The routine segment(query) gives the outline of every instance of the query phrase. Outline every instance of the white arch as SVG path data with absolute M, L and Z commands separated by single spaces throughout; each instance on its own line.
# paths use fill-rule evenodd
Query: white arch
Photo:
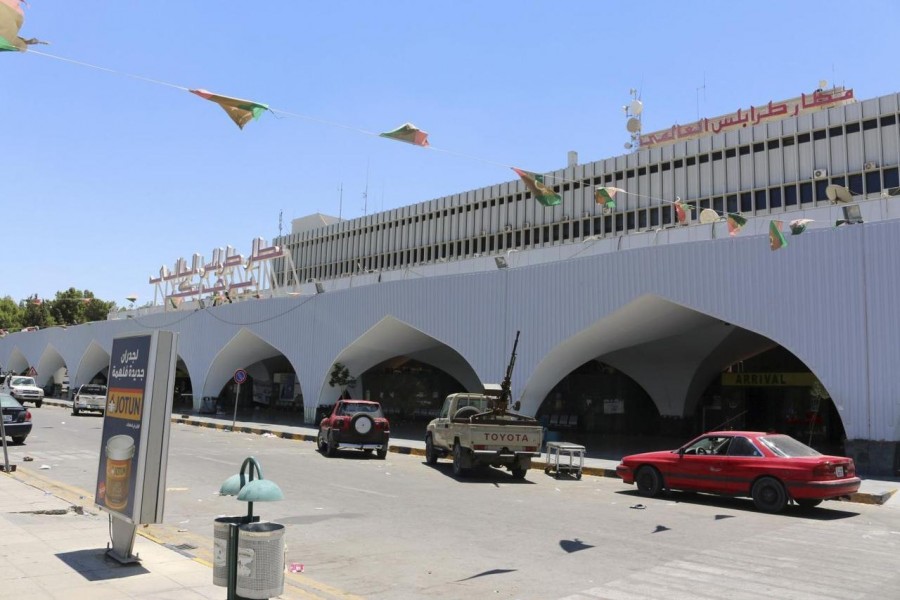
M 106 369 L 108 373 L 110 361 L 110 355 L 96 340 L 92 340 L 83 353 L 76 371 L 74 379 L 70 378 L 70 387 L 77 390 L 78 386 L 89 382 L 98 373 Z
M 290 361 L 285 354 L 248 329 L 243 327 L 216 355 L 212 362 L 204 380 L 202 396 L 218 396 L 222 388 L 228 380 L 232 378 L 235 371 L 266 359 L 281 355 Z M 194 396 L 195 407 L 199 405 L 201 398 Z M 296 365 L 290 364 L 297 373 Z
M 14 347 L 10 354 L 9 363 L 4 367 L 9 371 L 19 374 L 23 373 L 28 369 L 29 365 L 27 358 L 18 347 Z
M 47 383 L 59 369 L 67 366 L 62 356 L 53 344 L 47 344 L 43 351 L 36 367 L 37 374 L 35 378 L 36 384 L 40 387 L 44 387 Z
M 475 371 L 461 354 L 441 341 L 392 316 L 386 316 L 341 351 L 332 363 L 340 363 L 347 367 L 350 373 L 358 376 L 370 368 L 388 359 L 401 355 L 438 368 L 456 379 L 469 391 L 482 391 L 483 385 Z M 328 386 L 327 382 L 329 378 L 326 374 L 319 396 L 318 404 L 329 404 L 337 399 L 342 390 Z

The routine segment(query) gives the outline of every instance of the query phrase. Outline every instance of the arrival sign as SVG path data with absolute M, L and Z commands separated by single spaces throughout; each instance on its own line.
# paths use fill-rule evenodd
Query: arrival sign
M 113 340 L 108 377 L 108 393 L 101 442 L 95 503 L 114 516 L 113 545 L 116 551 L 116 521 L 121 521 L 127 526 L 119 531 L 120 542 L 136 524 L 162 523 L 163 516 L 170 422 L 169 417 L 172 405 L 176 356 L 176 334 L 166 331 L 120 337 Z M 133 540 L 133 532 L 129 543 L 119 549 L 119 560 L 129 557 Z

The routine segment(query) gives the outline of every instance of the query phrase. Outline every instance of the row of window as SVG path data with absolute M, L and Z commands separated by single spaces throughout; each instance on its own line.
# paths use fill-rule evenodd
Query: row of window
M 466 258 L 514 249 L 528 249 L 575 239 L 632 232 L 675 223 L 674 207 L 666 205 L 601 216 L 594 216 L 568 222 L 551 224 L 410 249 L 384 253 L 360 259 L 347 260 L 300 269 L 301 282 L 310 278 L 323 279 L 358 273 L 362 270 L 385 270 L 450 259 Z M 748 214 L 801 204 L 828 202 L 825 190 L 829 183 L 845 186 L 856 195 L 878 193 L 883 189 L 900 188 L 900 172 L 897 167 L 843 176 L 780 186 L 697 200 L 698 211 L 709 207 L 721 214 L 728 212 L 738 212 Z

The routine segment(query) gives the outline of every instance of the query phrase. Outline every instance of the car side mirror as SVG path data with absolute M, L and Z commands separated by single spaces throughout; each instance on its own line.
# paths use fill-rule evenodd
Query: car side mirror
M 683 457 L 685 453 L 685 448 L 680 448 L 678 451 L 679 457 Z

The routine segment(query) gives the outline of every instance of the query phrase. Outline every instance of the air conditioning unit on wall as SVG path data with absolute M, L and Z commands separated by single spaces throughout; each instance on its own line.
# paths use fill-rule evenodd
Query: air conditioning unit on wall
M 829 175 L 828 174 L 826 169 L 815 169 L 813 175 L 814 179 L 821 179 L 825 178 Z
M 866 171 L 870 171 L 874 170 L 878 168 L 878 164 L 874 161 L 869 161 L 864 163 L 864 170 Z

